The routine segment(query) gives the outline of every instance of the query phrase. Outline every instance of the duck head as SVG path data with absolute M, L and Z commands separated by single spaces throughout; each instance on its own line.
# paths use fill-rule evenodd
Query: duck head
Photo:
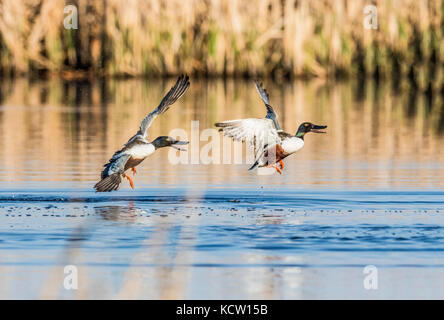
M 189 143 L 188 141 L 180 141 L 168 136 L 158 136 L 152 143 L 156 149 L 166 147 L 172 147 L 178 150 L 183 151 L 184 149 L 176 146 L 181 145 L 185 145 Z
M 325 133 L 327 132 L 321 130 L 327 128 L 327 126 L 323 125 L 316 125 L 312 123 L 308 122 L 305 122 L 301 124 L 298 129 L 295 136 L 300 138 L 303 139 L 305 134 L 309 132 L 320 133 Z

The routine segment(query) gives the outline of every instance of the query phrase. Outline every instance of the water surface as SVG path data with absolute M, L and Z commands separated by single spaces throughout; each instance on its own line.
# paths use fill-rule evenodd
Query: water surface
M 192 163 L 192 152 L 201 151 L 209 141 L 191 134 L 192 120 L 198 120 L 201 133 L 215 122 L 235 118 L 264 116 L 265 111 L 252 82 L 235 80 L 193 81 L 189 92 L 165 114 L 157 119 L 150 131 L 150 138 L 168 134 L 174 129 L 183 129 L 189 136 L 188 163 L 172 165 L 168 162 L 168 150 L 160 150 L 141 165 L 135 178 L 136 190 L 131 190 L 125 181 L 118 193 L 96 194 L 92 187 L 98 179 L 103 164 L 137 129 L 142 118 L 153 109 L 174 80 L 128 80 L 100 82 L 29 81 L 21 79 L 0 84 L 0 277 L 2 298 L 210 298 L 252 299 L 337 298 L 443 298 L 442 281 L 444 241 L 444 153 L 442 98 L 425 96 L 386 84 L 298 82 L 282 84 L 265 82 L 284 130 L 294 133 L 302 120 L 330 126 L 326 135 L 308 135 L 301 151 L 285 160 L 284 175 L 260 175 L 248 171 L 248 164 L 223 164 L 228 150 L 221 139 L 213 163 Z M 75 265 L 79 272 L 79 290 L 69 291 L 63 287 L 65 265 Z M 378 267 L 378 290 L 365 290 L 363 269 L 367 264 Z

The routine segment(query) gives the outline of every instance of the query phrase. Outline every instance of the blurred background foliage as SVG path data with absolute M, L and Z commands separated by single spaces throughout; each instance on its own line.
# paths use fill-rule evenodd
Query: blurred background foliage
M 357 0 L 258 0 L 254 1 L 236 0 L 69 0 L 0 0 L 0 69 L 1 75 L 60 73 L 65 77 L 104 76 L 167 76 L 184 72 L 205 76 L 272 76 L 276 78 L 295 77 L 312 77 L 333 78 L 355 76 L 382 78 L 408 77 L 416 87 L 426 90 L 442 90 L 444 83 L 443 67 L 444 61 L 444 0 L 383 0 L 379 1 Z M 65 15 L 63 9 L 68 3 L 78 7 L 79 26 L 77 30 L 66 30 L 63 26 Z M 374 3 L 378 10 L 378 30 L 364 29 L 364 6 Z

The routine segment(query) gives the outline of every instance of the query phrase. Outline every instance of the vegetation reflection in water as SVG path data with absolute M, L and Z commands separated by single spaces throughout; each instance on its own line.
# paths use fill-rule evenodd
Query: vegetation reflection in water
M 248 165 L 224 164 L 227 149 L 223 150 L 225 141 L 220 140 L 219 160 L 209 164 L 194 164 L 189 153 L 189 164 L 172 165 L 167 163 L 168 150 L 157 153 L 142 165 L 137 181 L 139 187 L 187 184 L 198 186 L 225 185 L 251 186 L 260 184 L 289 185 L 293 187 L 368 188 L 442 188 L 444 184 L 443 153 L 444 139 L 443 96 L 419 94 L 406 84 L 395 86 L 389 83 L 360 82 L 326 83 L 321 81 L 277 83 L 266 81 L 266 85 L 282 126 L 289 132 L 294 132 L 302 121 L 311 121 L 328 125 L 328 134 L 320 136 L 308 136 L 303 150 L 286 159 L 287 166 L 283 177 L 262 177 L 247 171 Z M 173 82 L 168 80 L 118 80 L 86 82 L 73 82 L 56 80 L 36 81 L 18 79 L 11 82 L 3 81 L 1 88 L 0 130 L 0 180 L 7 184 L 8 188 L 39 187 L 89 188 L 97 179 L 103 163 L 125 142 L 125 138 L 135 133 L 143 117 L 152 109 Z M 212 127 L 216 121 L 249 117 L 264 117 L 265 111 L 252 81 L 230 80 L 194 80 L 188 94 L 150 128 L 150 137 L 167 134 L 178 127 L 186 131 L 191 141 L 190 152 L 195 149 L 201 151 L 208 141 L 199 141 L 201 137 L 191 134 L 192 121 L 197 120 L 200 131 Z

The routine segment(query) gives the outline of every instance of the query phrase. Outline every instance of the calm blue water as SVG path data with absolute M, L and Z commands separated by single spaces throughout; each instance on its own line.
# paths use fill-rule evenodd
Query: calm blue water
M 432 99 L 403 87 L 396 90 L 388 83 L 322 83 L 318 81 L 278 83 L 266 79 L 265 83 L 282 128 L 293 133 L 303 120 L 328 125 L 327 135 L 307 135 L 303 150 L 285 159 L 284 174 L 262 175 L 248 170 L 249 164 L 229 162 L 235 150 L 217 135 L 210 138 L 204 135 L 218 121 L 237 118 L 264 117 L 265 109 L 252 82 L 244 80 L 193 80 L 189 91 L 150 127 L 150 140 L 178 128 L 189 135 L 189 162 L 176 165 L 168 163 L 168 150 L 159 150 L 139 166 L 134 181 L 136 189 L 131 191 L 126 180 L 118 192 L 102 195 L 93 190 L 105 162 L 137 129 L 142 118 L 155 107 L 174 80 L 84 81 L 32 81 L 18 79 L 0 84 L 0 298 L 51 299 L 132 299 L 303 299 L 314 298 L 359 299 L 444 298 L 444 120 L 440 95 Z M 77 270 L 78 290 L 67 290 L 64 285 L 66 265 L 71 265 Z M 366 266 L 375 266 L 377 289 L 368 290 Z M 211 151 L 214 162 L 205 162 L 209 140 L 219 142 Z M 190 129 L 198 123 L 199 129 L 194 135 Z
M 188 192 L 184 189 L 148 190 L 115 194 L 103 196 L 86 191 L 10 193 L 0 192 L 0 270 L 9 274 L 1 297 L 46 298 L 113 298 L 117 297 L 152 298 L 419 298 L 443 298 L 441 274 L 444 269 L 444 191 L 297 191 L 260 188 L 256 190 L 207 190 Z M 64 265 L 76 265 L 81 275 L 76 292 L 65 290 L 62 285 Z M 378 268 L 378 290 L 365 290 L 363 268 L 371 264 Z M 24 286 L 28 287 L 27 291 L 19 291 Z

